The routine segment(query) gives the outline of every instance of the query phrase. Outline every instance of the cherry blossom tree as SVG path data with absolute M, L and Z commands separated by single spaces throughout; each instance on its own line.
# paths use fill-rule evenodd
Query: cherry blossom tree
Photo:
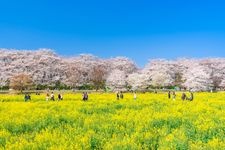
M 23 73 L 32 77 L 33 82 L 36 86 L 40 85 L 43 86 L 56 87 L 56 85 L 61 84 L 69 86 L 72 88 L 80 87 L 84 85 L 90 85 L 96 89 L 103 88 L 105 84 L 113 89 L 125 89 L 129 86 L 133 89 L 144 89 L 149 86 L 158 87 L 178 86 L 180 87 L 189 89 L 202 90 L 225 88 L 225 58 L 216 58 L 194 59 L 180 58 L 176 60 L 155 59 L 150 61 L 143 69 L 138 69 L 138 68 L 134 61 L 126 57 L 117 57 L 108 59 L 104 59 L 88 54 L 83 54 L 72 57 L 63 57 L 56 54 L 53 50 L 49 49 L 27 50 L 0 49 L 0 87 L 9 86 L 9 81 L 14 76 Z
M 175 67 L 173 66 L 175 66 L 174 62 L 171 62 L 166 60 L 160 59 L 156 59 L 158 60 L 153 60 L 149 62 L 144 69 L 143 72 L 149 76 L 150 79 L 151 77 L 151 85 L 155 87 L 160 87 L 171 86 L 175 80 L 175 70 L 174 72 Z
M 212 81 L 213 87 L 212 85 L 213 90 L 217 90 L 215 89 L 220 88 L 222 82 L 224 77 L 225 69 L 225 60 L 220 58 L 210 58 L 206 59 L 203 59 L 198 62 L 203 66 L 207 68 L 205 69 L 208 74 L 210 74 L 210 80 Z
M 4 50 L 0 50 L 1 55 L 0 58 L 0 62 L 2 66 L 1 69 L 2 74 L 1 76 L 2 82 L 6 82 L 9 78 L 22 72 L 31 75 L 35 84 L 46 84 L 48 85 L 53 84 L 57 81 L 62 79 L 64 74 L 63 73 L 63 67 L 61 67 L 61 63 L 62 59 L 58 56 L 51 50 L 47 49 L 41 49 L 37 51 L 23 50 L 22 51 L 18 50 L 10 50 L 2 49 Z
M 67 65 L 65 67 L 65 76 L 66 76 L 64 80 L 63 79 L 63 83 L 74 89 L 79 86 L 82 85 L 82 81 L 81 78 L 82 74 L 75 64 L 71 63 L 68 63 L 67 61 Z
M 138 72 L 130 74 L 129 74 L 127 78 L 127 82 L 129 86 L 130 86 L 133 91 L 142 90 L 146 89 L 151 83 L 150 77 L 146 74 L 145 74 L 142 72 Z
M 127 84 L 126 81 L 126 73 L 125 75 L 124 71 L 118 70 L 113 70 L 108 77 L 106 81 L 106 86 L 107 86 L 113 91 L 125 91 L 126 89 Z
M 213 83 L 210 76 L 210 73 L 207 72 L 207 68 L 206 67 L 201 65 L 198 63 L 193 63 L 191 67 L 187 70 L 187 72 L 184 76 L 185 80 L 184 85 L 188 90 L 199 91 L 207 91 L 211 89 L 212 89 Z
M 115 57 L 117 58 L 112 58 L 108 60 L 107 59 L 108 65 L 108 69 L 112 71 L 113 70 L 120 70 L 124 72 L 125 74 L 129 74 L 134 72 L 137 71 L 137 65 L 130 59 L 126 57 Z

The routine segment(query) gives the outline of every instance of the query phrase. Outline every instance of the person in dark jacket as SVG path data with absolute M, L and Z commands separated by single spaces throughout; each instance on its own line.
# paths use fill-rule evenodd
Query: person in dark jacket
M 186 95 L 183 91 L 181 98 L 183 100 L 185 100 L 187 96 Z
M 88 94 L 89 93 L 85 92 L 83 94 L 83 100 L 86 101 L 88 100 Z
M 31 100 L 31 96 L 29 94 L 25 94 L 24 99 L 26 103 L 28 101 Z
M 54 101 L 55 100 L 53 91 L 50 96 L 50 100 Z
M 24 99 L 25 102 L 27 102 L 29 98 L 28 99 L 28 94 L 25 94 Z
M 119 100 L 120 96 L 118 91 L 116 95 L 117 96 L 117 100 Z
M 29 93 L 28 96 L 28 100 L 31 100 L 31 97 Z
M 169 90 L 168 95 L 168 99 L 172 98 L 171 97 L 171 92 Z
M 63 100 L 62 94 L 59 93 L 58 96 L 58 100 Z
M 122 90 L 120 93 L 120 99 L 123 99 L 124 97 Z

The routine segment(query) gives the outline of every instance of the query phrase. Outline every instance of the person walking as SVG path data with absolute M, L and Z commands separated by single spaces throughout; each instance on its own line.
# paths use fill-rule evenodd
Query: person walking
M 85 100 L 85 93 L 84 91 L 82 97 L 84 98 L 82 98 L 84 102 Z
M 54 93 L 52 91 L 50 98 L 50 100 L 54 101 L 55 100 L 54 97 Z
M 117 99 L 118 101 L 120 97 L 120 96 L 118 91 L 116 95 Z
M 171 97 L 171 92 L 169 90 L 168 95 L 168 99 L 172 98 Z
M 194 93 L 190 91 L 190 97 L 188 97 L 190 98 L 186 97 L 186 100 L 193 101 L 194 98 L 193 94 Z
M 193 93 L 194 92 L 190 92 L 190 96 L 189 100 L 192 101 L 193 101 L 194 98 Z
M 88 99 L 88 93 L 87 92 L 83 92 L 83 101 L 87 101 Z
M 31 100 L 31 97 L 29 93 L 28 96 L 28 100 Z
M 187 97 L 185 93 L 183 91 L 181 98 L 182 100 L 186 100 L 186 96 Z
M 191 100 L 195 99 L 194 98 L 193 92 L 191 92 Z
M 50 100 L 49 99 L 49 95 L 50 96 L 48 92 L 46 95 L 46 101 Z
M 120 93 L 120 99 L 123 99 L 124 97 L 122 90 Z
M 58 96 L 58 100 L 62 100 L 62 96 L 59 92 Z
M 25 94 L 24 99 L 24 100 L 26 103 L 29 99 L 28 94 Z
M 176 94 L 174 90 L 172 96 L 172 97 L 175 102 L 176 96 Z
M 133 97 L 135 101 L 137 98 L 136 92 L 134 92 Z

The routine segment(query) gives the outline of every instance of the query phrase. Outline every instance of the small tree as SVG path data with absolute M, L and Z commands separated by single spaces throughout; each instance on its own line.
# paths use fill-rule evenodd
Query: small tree
M 31 88 L 33 84 L 32 79 L 29 75 L 22 73 L 23 74 L 19 74 L 12 76 L 12 78 L 10 80 L 10 85 L 9 83 L 10 88 L 14 89 L 15 90 L 21 91 L 21 94 L 23 90 L 27 90 L 31 89 Z

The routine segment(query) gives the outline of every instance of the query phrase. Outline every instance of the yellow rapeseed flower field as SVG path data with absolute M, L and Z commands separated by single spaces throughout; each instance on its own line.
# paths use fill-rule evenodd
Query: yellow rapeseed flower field
M 64 94 L 64 101 L 45 101 L 45 94 L 37 95 L 31 95 L 31 102 L 24 102 L 23 95 L 0 95 L 0 149 L 13 149 L 11 150 L 30 149 L 51 149 L 49 150 L 68 149 L 76 150 L 83 149 L 135 149 L 158 149 L 163 150 L 184 149 L 210 149 L 221 150 L 225 149 L 225 93 L 219 92 L 217 93 L 194 93 L 195 101 L 182 101 L 180 98 L 182 93 L 178 93 L 175 101 L 167 99 L 167 93 L 160 93 L 156 94 L 152 93 L 137 94 L 138 99 L 134 100 L 132 93 L 125 93 L 123 100 L 117 100 L 115 94 L 111 93 L 93 93 L 89 94 L 89 100 L 83 103 L 81 94 Z

